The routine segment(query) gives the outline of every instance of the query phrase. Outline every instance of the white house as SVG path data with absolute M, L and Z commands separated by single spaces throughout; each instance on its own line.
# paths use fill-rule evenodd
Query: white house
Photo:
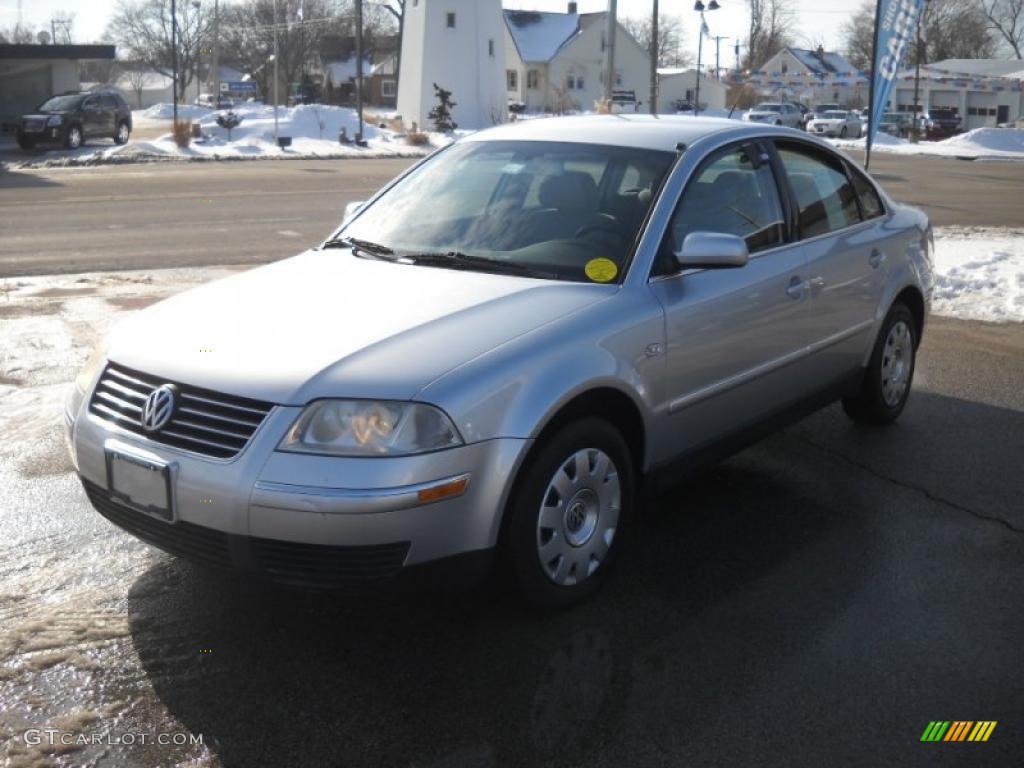
M 917 103 L 924 112 L 938 107 L 956 109 L 962 120 L 961 127 L 967 130 L 1010 122 L 1024 115 L 1024 62 L 1017 60 L 975 60 L 956 59 L 937 62 L 922 67 Z M 900 111 L 913 112 L 915 69 L 907 68 L 899 73 L 890 98 L 890 107 Z
M 760 69 L 740 74 L 737 79 L 755 87 L 767 98 L 797 100 L 808 105 L 834 103 L 855 108 L 867 105 L 869 89 L 869 79 L 867 74 L 860 71 L 842 55 L 827 51 L 820 47 L 816 50 L 786 47 L 762 65 Z
M 697 73 L 694 68 L 658 68 L 658 114 L 671 114 L 677 111 L 681 105 L 692 105 L 696 97 Z M 727 84 L 723 81 L 702 75 L 700 81 L 700 110 L 724 109 L 726 105 Z
M 437 103 L 433 84 L 452 92 L 453 116 L 459 127 L 474 129 L 483 128 L 504 120 L 506 115 L 506 102 L 504 89 L 505 55 L 503 44 L 504 25 L 500 0 L 406 0 L 401 62 L 403 67 L 398 86 L 397 109 L 407 125 L 414 123 L 421 128 L 429 128 L 431 123 L 428 114 Z
M 528 112 L 558 112 L 593 109 L 595 102 L 603 97 L 607 46 L 607 17 L 605 12 L 579 14 L 575 2 L 570 2 L 566 13 L 508 10 L 504 11 L 505 29 L 505 88 L 508 101 L 524 104 Z M 646 101 L 650 86 L 648 54 L 620 23 L 615 38 L 615 91 L 633 92 L 637 101 Z
M 114 86 L 133 109 L 145 109 L 158 103 L 170 103 L 173 99 L 172 78 L 151 70 L 140 69 L 123 72 L 115 81 Z M 196 97 L 193 89 L 191 96 Z

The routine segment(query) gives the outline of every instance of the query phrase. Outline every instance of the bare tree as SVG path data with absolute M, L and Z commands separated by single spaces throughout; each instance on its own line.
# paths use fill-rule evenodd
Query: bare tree
M 844 51 L 848 60 L 861 71 L 869 71 L 872 67 L 873 45 L 876 6 L 874 0 L 865 0 L 862 6 L 843 24 L 841 32 L 844 43 Z
M 401 75 L 401 65 L 402 49 L 404 30 L 404 20 L 406 0 L 391 0 L 391 2 L 387 2 L 384 6 L 393 16 L 397 25 L 397 46 L 395 54 L 395 78 L 396 94 Z
M 658 24 L 658 67 L 681 67 L 692 63 L 692 57 L 684 49 L 682 44 L 683 34 L 683 25 L 678 17 L 660 14 Z M 652 30 L 652 20 L 650 16 L 638 18 L 624 18 L 619 21 L 648 54 L 651 48 Z
M 0 29 L 0 43 L 25 44 L 32 44 L 37 43 L 37 38 L 35 30 L 32 26 L 23 24 L 15 24 L 5 29 Z
M 921 23 L 921 62 L 925 63 L 954 58 L 982 59 L 995 57 L 997 45 L 983 10 L 975 0 L 930 0 L 924 7 Z M 907 61 L 916 61 L 917 52 L 913 45 L 908 52 Z
M 987 20 L 1003 41 L 1013 52 L 1017 59 L 1024 59 L 1024 14 L 1024 0 L 982 0 L 982 6 Z
M 172 77 L 172 24 L 170 0 L 119 0 L 108 27 L 108 34 L 119 46 L 122 53 L 129 59 L 143 63 L 148 67 L 168 77 Z M 183 100 L 195 72 L 200 43 L 204 40 L 208 42 L 208 19 L 201 5 L 197 8 L 188 2 L 177 2 L 177 17 L 178 97 Z
M 142 97 L 146 82 L 147 74 L 142 68 L 130 68 L 123 75 L 125 80 L 136 95 L 138 108 L 142 110 Z
M 784 48 L 793 42 L 789 30 L 795 27 L 795 17 L 791 0 L 749 0 L 750 16 L 745 64 L 748 68 L 756 69 Z

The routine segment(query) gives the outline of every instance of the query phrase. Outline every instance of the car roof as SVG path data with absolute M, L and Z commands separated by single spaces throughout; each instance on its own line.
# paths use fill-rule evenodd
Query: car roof
M 675 152 L 680 143 L 689 145 L 699 139 L 719 132 L 745 130 L 752 134 L 758 133 L 759 126 L 751 126 L 738 120 L 675 115 L 667 116 L 655 116 L 640 114 L 588 115 L 527 119 L 504 124 L 469 135 L 461 141 L 553 141 L 608 145 L 669 151 Z

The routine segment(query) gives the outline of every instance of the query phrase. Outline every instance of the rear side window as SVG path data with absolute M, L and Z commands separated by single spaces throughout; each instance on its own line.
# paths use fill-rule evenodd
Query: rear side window
M 869 219 L 879 217 L 885 212 L 878 194 L 872 184 L 856 169 L 850 167 L 849 171 L 852 178 L 854 187 L 861 204 L 861 210 L 865 219 Z
M 727 233 L 744 238 L 751 253 L 780 245 L 785 238 L 784 218 L 774 175 L 768 162 L 762 162 L 755 166 L 751 153 L 757 151 L 748 145 L 737 145 L 725 149 L 714 155 L 689 183 L 679 203 L 670 225 L 669 248 L 659 261 L 659 274 L 671 269 L 675 261 L 670 256 L 681 248 L 687 235 L 696 231 Z
M 846 175 L 841 159 L 809 146 L 779 142 L 778 146 L 780 158 L 796 197 L 802 237 L 807 238 L 830 233 L 860 222 L 860 213 L 855 192 Z
M 101 94 L 101 103 L 104 108 L 115 109 L 118 107 L 117 100 L 113 95 L 108 93 Z

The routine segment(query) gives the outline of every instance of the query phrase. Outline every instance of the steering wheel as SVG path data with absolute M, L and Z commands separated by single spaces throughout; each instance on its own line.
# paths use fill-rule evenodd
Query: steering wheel
M 578 240 L 591 231 L 608 233 L 620 239 L 625 239 L 625 235 L 621 231 L 617 222 L 609 220 L 610 221 L 588 224 L 584 225 L 577 229 L 573 237 Z

